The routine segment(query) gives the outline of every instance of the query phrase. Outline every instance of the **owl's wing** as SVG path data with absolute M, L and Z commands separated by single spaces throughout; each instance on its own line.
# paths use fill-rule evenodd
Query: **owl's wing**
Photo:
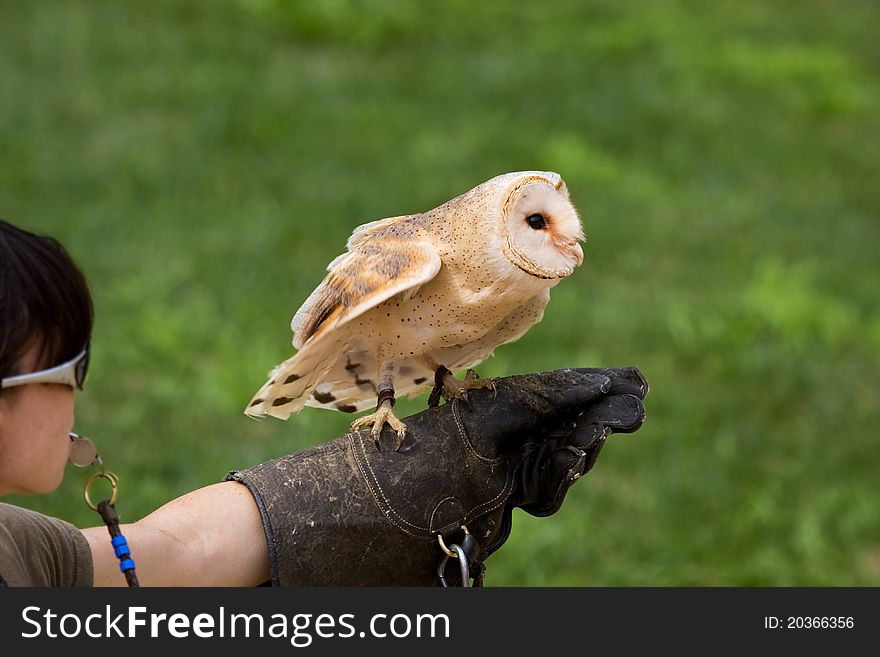
M 397 294 L 420 286 L 433 278 L 440 269 L 441 261 L 439 254 L 427 235 L 399 236 L 386 233 L 361 240 L 349 240 L 355 247 L 331 263 L 330 273 L 296 313 L 291 324 L 294 335 L 293 346 L 298 349 L 334 327 L 338 327 Z
M 356 227 L 349 238 L 346 246 L 349 251 L 361 245 L 371 238 L 376 236 L 386 229 L 396 224 L 401 224 L 418 215 L 403 215 L 383 219 L 367 223 Z

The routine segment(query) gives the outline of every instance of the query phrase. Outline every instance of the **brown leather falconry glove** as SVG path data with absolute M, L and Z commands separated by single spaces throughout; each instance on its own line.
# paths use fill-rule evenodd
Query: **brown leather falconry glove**
M 270 553 L 272 584 L 289 586 L 427 586 L 439 584 L 438 567 L 444 565 L 444 583 L 461 584 L 465 573 L 481 582 L 485 559 L 502 545 L 510 534 L 512 509 L 518 506 L 534 516 L 548 516 L 559 509 L 570 486 L 593 466 L 608 434 L 637 431 L 646 416 L 641 401 L 648 391 L 647 382 L 636 368 L 614 369 L 569 369 L 496 379 L 497 399 L 490 390 L 472 390 L 469 407 L 457 401 L 407 417 L 407 438 L 400 451 L 394 451 L 396 436 L 389 427 L 382 432 L 382 451 L 377 450 L 369 431 L 352 432 L 331 442 L 226 476 L 248 486 L 260 509 Z M 438 534 L 450 552 L 443 554 Z

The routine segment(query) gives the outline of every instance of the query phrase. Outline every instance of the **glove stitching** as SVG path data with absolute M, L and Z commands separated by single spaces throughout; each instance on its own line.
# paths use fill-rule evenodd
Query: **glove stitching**
M 489 507 L 487 510 L 491 511 L 500 506 L 499 500 L 506 499 L 509 495 L 513 487 L 512 483 L 513 479 L 512 474 L 512 470 L 508 468 L 505 484 L 496 497 L 473 508 L 466 514 L 464 522 L 469 522 L 485 507 Z M 481 459 L 492 463 L 501 461 L 504 457 L 498 457 L 495 459 L 490 459 L 482 457 L 474 452 L 469 438 L 464 428 L 459 416 L 459 409 L 456 403 L 459 400 L 454 400 L 453 405 L 453 413 L 459 432 L 460 440 L 466 444 L 471 452 Z
M 399 530 L 412 537 L 422 540 L 430 540 L 433 534 L 430 528 L 421 526 L 409 521 L 398 513 L 385 495 L 377 476 L 367 457 L 365 445 L 363 440 L 356 440 L 354 432 L 349 432 L 347 436 L 354 449 L 355 460 L 366 484 L 378 507 Z M 467 523 L 487 511 L 497 509 L 509 495 L 513 487 L 512 470 L 508 470 L 504 486 L 495 497 L 467 511 L 462 522 Z M 458 400 L 453 400 L 453 416 L 458 429 L 460 442 L 463 442 L 470 453 L 480 460 L 493 464 L 502 462 L 504 457 L 489 458 L 479 455 L 474 449 L 469 438 L 459 415 Z M 398 524 L 399 522 L 420 532 L 424 532 L 427 536 L 417 534 Z
M 437 503 L 432 511 L 430 518 L 430 526 L 435 528 L 435 517 L 439 509 L 446 503 L 452 501 L 456 501 L 461 509 L 465 507 L 460 499 L 453 495 L 450 495 L 445 497 L 438 502 Z M 430 530 L 432 534 L 439 533 L 439 530 L 434 529 Z
M 363 440 L 356 441 L 354 432 L 348 432 L 348 436 L 357 456 L 358 450 L 363 457 L 354 459 L 377 505 L 387 517 L 390 513 L 402 523 L 420 531 L 428 533 L 427 537 L 409 531 L 390 518 L 388 518 L 397 528 L 411 537 L 426 540 L 430 538 L 430 529 L 410 522 L 396 512 L 382 490 L 374 471 L 367 458 Z M 365 466 L 369 471 L 369 478 L 365 470 Z M 377 494 L 377 489 L 381 499 Z
M 502 461 L 504 457 L 499 456 L 494 458 L 486 457 L 477 452 L 466 433 L 460 415 L 460 405 L 458 399 L 454 399 L 452 404 L 453 416 L 457 427 L 465 445 L 469 452 L 476 458 L 485 462 L 494 464 Z

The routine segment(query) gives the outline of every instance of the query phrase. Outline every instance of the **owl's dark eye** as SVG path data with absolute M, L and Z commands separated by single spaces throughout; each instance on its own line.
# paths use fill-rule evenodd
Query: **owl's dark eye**
M 528 224 L 532 229 L 537 230 L 543 229 L 546 225 L 546 221 L 543 215 L 539 214 L 533 214 L 528 216 L 526 220 Z

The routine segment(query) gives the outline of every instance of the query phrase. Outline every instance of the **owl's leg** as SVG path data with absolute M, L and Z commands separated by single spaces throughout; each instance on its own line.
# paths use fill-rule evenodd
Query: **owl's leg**
M 399 451 L 404 441 L 406 433 L 406 426 L 394 414 L 392 410 L 395 402 L 395 394 L 393 386 L 393 372 L 389 369 L 383 368 L 382 380 L 377 388 L 377 407 L 374 413 L 357 419 L 351 423 L 350 428 L 354 430 L 361 426 L 372 424 L 371 434 L 377 449 L 381 451 L 379 437 L 386 423 L 396 432 L 397 440 L 395 451 Z
M 464 381 L 457 380 L 452 372 L 442 364 L 435 369 L 435 385 L 428 399 L 428 406 L 437 406 L 441 396 L 448 401 L 455 399 L 461 399 L 471 408 L 467 390 L 482 389 L 491 389 L 493 393 L 493 401 L 498 394 L 493 379 L 481 379 L 472 368 L 467 371 Z

